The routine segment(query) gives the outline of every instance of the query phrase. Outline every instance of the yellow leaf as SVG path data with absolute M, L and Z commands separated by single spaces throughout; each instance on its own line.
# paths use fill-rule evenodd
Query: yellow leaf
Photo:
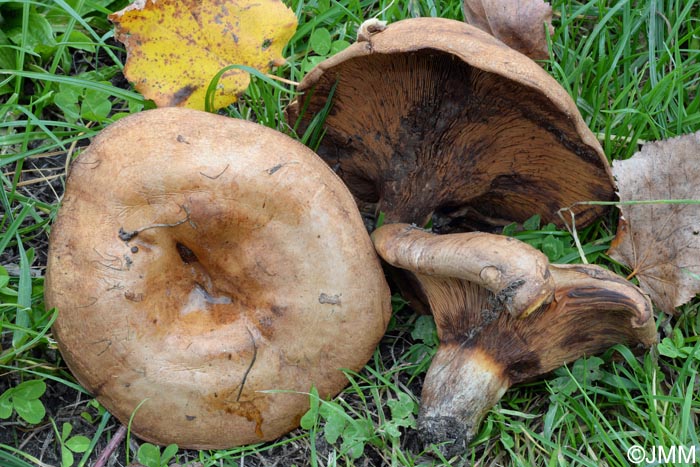
M 137 0 L 134 4 L 108 17 L 115 25 L 117 39 L 126 45 L 127 59 L 124 72 L 126 76 L 145 97 L 153 100 L 158 107 L 175 106 L 204 109 L 206 92 L 211 81 L 221 69 L 231 65 L 243 65 L 267 72 L 270 66 L 283 64 L 282 50 L 296 30 L 297 22 L 295 14 L 279 0 Z M 249 74 L 242 70 L 233 69 L 224 73 L 218 83 L 214 100 L 214 108 L 218 109 L 236 101 L 237 95 L 246 89 L 249 83 Z

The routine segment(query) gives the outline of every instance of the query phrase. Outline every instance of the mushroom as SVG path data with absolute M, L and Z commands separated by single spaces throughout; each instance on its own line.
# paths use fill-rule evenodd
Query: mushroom
M 323 399 L 335 395 L 348 383 L 342 369 L 358 370 L 366 363 L 383 334 L 390 316 L 390 294 L 377 258 L 351 194 L 329 167 L 307 148 L 280 133 L 256 124 L 181 108 L 164 108 L 131 115 L 106 128 L 73 163 L 63 203 L 52 230 L 45 290 L 46 305 L 59 310 L 53 331 L 62 355 L 78 381 L 123 423 L 131 423 L 132 431 L 147 441 L 189 448 L 223 448 L 273 439 L 296 427 L 308 407 L 308 392 L 313 385 Z
M 433 311 L 442 342 L 426 377 L 418 426 L 427 442 L 453 441 L 451 450 L 465 448 L 486 412 L 510 385 L 536 377 L 582 355 L 593 353 L 619 342 L 650 344 L 656 338 L 649 300 L 631 284 L 597 266 L 566 266 L 550 265 L 546 257 L 521 242 L 496 235 L 503 226 L 539 214 L 544 222 L 558 222 L 558 211 L 571 206 L 578 226 L 585 226 L 605 212 L 605 206 L 575 203 L 590 200 L 615 200 L 614 184 L 605 154 L 566 91 L 535 62 L 482 31 L 458 21 L 419 17 L 376 28 L 363 28 L 357 43 L 316 66 L 299 84 L 300 97 L 289 108 L 288 115 L 304 132 L 322 116 L 326 116 L 318 153 L 345 182 L 363 210 L 376 220 L 383 212 L 385 225 L 373 233 L 377 253 L 396 268 L 389 271 L 399 289 L 417 311 Z M 427 225 L 444 236 L 432 236 L 406 224 Z M 580 322 L 590 327 L 581 332 Z
M 414 18 L 381 27 L 364 28 L 359 41 L 316 66 L 299 85 L 300 97 L 287 109 L 290 121 L 299 123 L 299 131 L 305 131 L 318 113 L 330 106 L 324 125 L 324 136 L 316 152 L 339 174 L 360 204 L 385 213 L 385 222 L 406 222 L 424 226 L 432 217 L 434 230 L 441 232 L 472 230 L 487 231 L 540 214 L 544 222 L 558 222 L 557 211 L 578 201 L 615 199 L 614 185 L 607 160 L 596 138 L 587 127 L 568 93 L 538 64 L 484 32 L 460 21 L 437 18 Z M 588 224 L 605 210 L 604 206 L 581 205 L 574 208 L 578 225 Z
M 446 455 L 451 456 L 463 451 L 475 435 L 484 416 L 511 385 L 534 379 L 582 356 L 598 353 L 615 344 L 651 346 L 657 339 L 650 299 L 628 281 L 596 265 L 547 265 L 554 284 L 553 300 L 524 317 L 503 312 L 503 300 L 474 278 L 475 262 L 452 260 L 473 253 L 473 243 L 482 241 L 483 233 L 462 233 L 435 235 L 406 224 L 388 224 L 374 231 L 372 235 L 378 253 L 391 265 L 411 271 L 428 299 L 436 324 L 440 344 L 425 378 L 421 399 L 418 428 L 425 442 L 448 443 L 441 447 Z M 510 239 L 513 245 L 485 245 L 485 249 L 498 248 L 511 254 L 515 263 L 529 252 L 526 244 Z

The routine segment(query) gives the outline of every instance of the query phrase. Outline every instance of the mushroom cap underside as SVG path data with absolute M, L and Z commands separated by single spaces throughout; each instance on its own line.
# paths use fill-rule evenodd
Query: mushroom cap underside
M 545 222 L 558 222 L 557 211 L 581 201 L 615 199 L 614 186 L 606 156 L 566 91 L 536 63 L 478 29 L 457 21 L 435 18 L 419 18 L 400 21 L 319 64 L 304 79 L 298 89 L 302 94 L 287 110 L 292 124 L 300 117 L 300 131 L 306 131 L 315 115 L 323 111 L 331 94 L 332 98 L 324 126 L 325 133 L 317 152 L 340 175 L 361 204 L 376 205 L 376 209 L 385 212 L 387 222 L 407 222 L 422 225 L 432 216 L 437 227 L 449 230 L 487 230 L 513 221 L 520 222 L 539 212 Z M 600 206 L 575 206 L 577 225 L 585 225 L 607 209 Z
M 384 332 L 390 313 L 389 293 L 382 271 L 351 195 L 326 164 L 305 147 L 282 134 L 255 124 L 190 110 L 173 108 L 147 111 L 123 119 L 104 130 L 73 163 L 62 207 L 52 230 L 45 293 L 47 306 L 60 310 L 53 328 L 61 352 L 77 379 L 125 424 L 135 411 L 131 429 L 145 440 L 194 448 L 221 448 L 273 439 L 296 427 L 308 407 L 308 391 L 314 385 L 323 398 L 337 394 L 348 382 L 341 369 L 358 370 L 366 363 Z
M 466 353 L 476 350 L 487 355 L 500 366 L 503 378 L 507 379 L 509 385 L 531 380 L 579 358 L 600 353 L 617 344 L 649 348 L 658 341 L 652 306 L 648 296 L 631 283 L 597 265 L 550 265 L 549 270 L 555 282 L 555 290 L 552 302 L 544 305 L 527 317 L 517 318 L 494 310 L 494 295 L 476 284 L 454 279 L 421 275 L 419 279 L 429 296 L 442 346 L 456 346 Z M 451 301 L 440 299 L 447 294 L 444 290 L 449 290 Z

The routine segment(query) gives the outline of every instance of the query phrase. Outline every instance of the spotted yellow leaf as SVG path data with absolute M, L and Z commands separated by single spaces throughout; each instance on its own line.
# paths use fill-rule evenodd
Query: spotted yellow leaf
M 124 72 L 126 76 L 145 97 L 154 101 L 158 107 L 175 106 L 204 109 L 207 90 L 214 77 L 224 68 L 233 65 L 243 65 L 267 72 L 271 66 L 283 64 L 282 50 L 296 30 L 297 22 L 295 14 L 279 0 L 138 0 L 126 8 L 109 16 L 115 26 L 117 39 L 126 45 L 127 59 Z M 219 78 L 212 106 L 217 109 L 235 102 L 238 94 L 247 88 L 250 78 L 248 73 L 240 69 L 230 69 Z

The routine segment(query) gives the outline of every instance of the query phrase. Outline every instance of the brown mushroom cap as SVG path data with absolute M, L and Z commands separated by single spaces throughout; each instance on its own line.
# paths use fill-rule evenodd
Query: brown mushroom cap
M 60 349 L 73 374 L 109 410 L 125 424 L 135 411 L 132 430 L 145 440 L 191 448 L 221 448 L 273 439 L 296 427 L 308 407 L 308 392 L 313 384 L 324 398 L 337 394 L 348 382 L 341 369 L 359 370 L 366 362 L 383 334 L 390 315 L 389 290 L 351 194 L 329 168 L 307 148 L 276 131 L 251 123 L 191 110 L 171 108 L 148 111 L 123 119 L 104 130 L 73 164 L 61 210 L 52 231 L 45 293 L 46 305 L 60 310 L 53 330 Z
M 487 229 L 510 222 L 521 222 L 539 212 L 545 222 L 558 221 L 556 211 L 580 201 L 614 199 L 615 195 L 608 162 L 596 138 L 587 127 L 568 93 L 536 63 L 487 34 L 463 22 L 436 18 L 417 18 L 399 21 L 321 63 L 305 77 L 298 89 L 303 95 L 288 109 L 291 123 L 301 115 L 300 130 L 305 131 L 314 116 L 321 112 L 332 92 L 332 104 L 324 126 L 325 134 L 317 152 L 339 174 L 361 203 L 378 203 L 376 210 L 386 212 L 386 221 L 423 224 L 433 215 L 435 225 L 448 230 Z M 577 206 L 577 225 L 585 225 L 607 208 L 597 206 Z

